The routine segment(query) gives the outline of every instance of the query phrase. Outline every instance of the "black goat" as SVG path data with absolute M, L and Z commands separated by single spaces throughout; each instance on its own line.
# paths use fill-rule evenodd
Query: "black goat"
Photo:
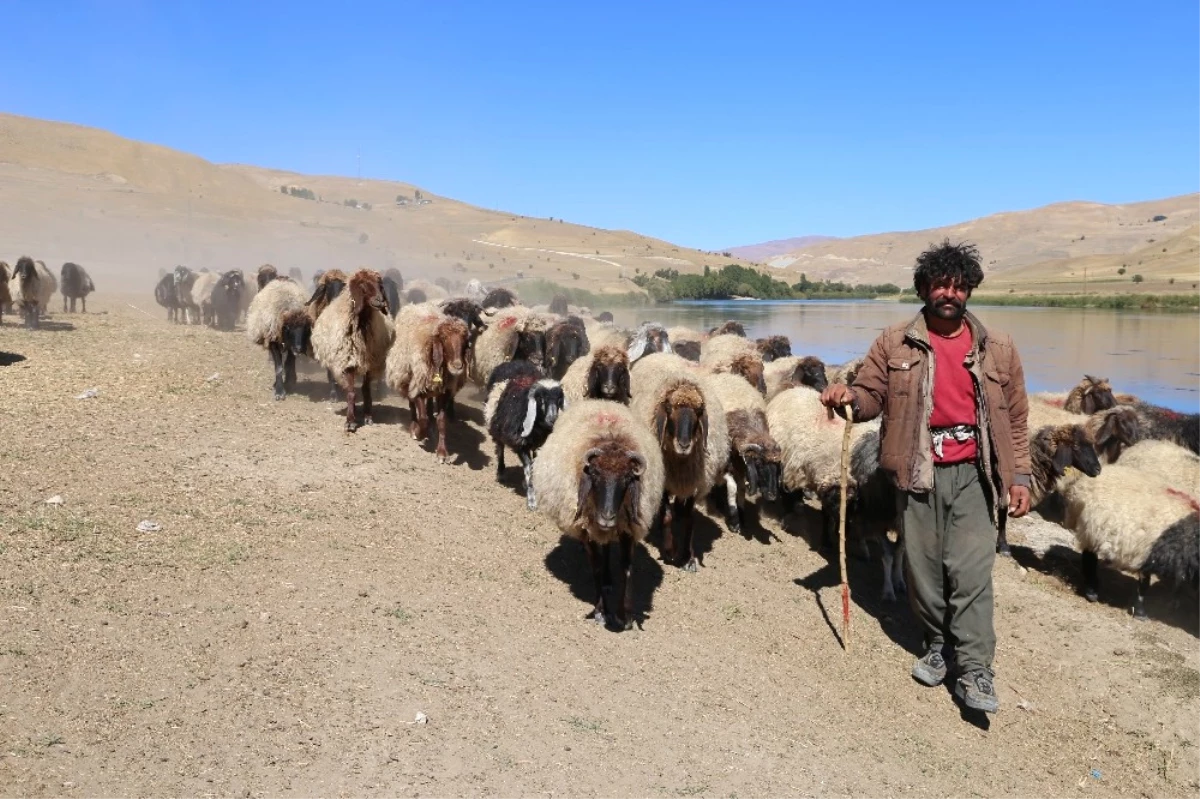
M 545 335 L 546 357 L 546 365 L 552 378 L 561 381 L 572 363 L 590 352 L 590 343 L 582 320 L 575 316 L 571 316 L 550 326 Z
M 509 289 L 499 287 L 491 290 L 486 294 L 481 304 L 483 308 L 502 308 L 511 307 L 519 304 L 515 294 Z
M 303 355 L 313 357 L 311 342 L 313 319 L 306 310 L 292 310 L 283 314 L 281 321 L 282 332 L 281 341 L 269 343 L 268 347 L 275 370 L 274 399 L 283 400 L 289 392 L 294 391 L 297 380 L 295 362 L 296 356 Z
M 213 324 L 217 329 L 226 330 L 234 330 L 240 311 L 241 295 L 245 289 L 244 276 L 240 270 L 231 270 L 221 275 L 213 290 L 211 297 L 211 313 Z
M 155 297 L 156 303 L 167 309 L 167 321 L 172 322 L 178 321 L 180 306 L 175 286 L 175 274 L 167 272 L 161 277 L 155 288 Z

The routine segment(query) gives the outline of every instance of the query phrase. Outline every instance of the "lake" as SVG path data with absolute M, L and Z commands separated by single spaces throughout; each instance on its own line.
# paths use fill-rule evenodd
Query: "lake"
M 1200 405 L 1200 315 L 1133 312 L 1095 309 L 1031 308 L 980 306 L 970 308 L 986 326 L 1011 333 L 1022 358 L 1028 391 L 1066 391 L 1086 374 L 1110 378 L 1116 391 L 1133 393 L 1146 400 L 1179 411 L 1195 413 Z M 794 354 L 815 355 L 830 363 L 841 363 L 864 354 L 879 332 L 893 323 L 914 317 L 920 305 L 873 301 L 790 301 L 691 301 L 638 309 L 613 309 L 616 324 L 629 327 L 649 318 L 669 326 L 681 325 L 705 331 L 731 318 L 743 323 L 751 339 L 778 333 L 790 337 Z

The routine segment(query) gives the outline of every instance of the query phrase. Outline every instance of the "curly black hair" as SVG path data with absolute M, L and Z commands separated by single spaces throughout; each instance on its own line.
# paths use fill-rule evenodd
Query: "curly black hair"
M 929 248 L 917 257 L 913 278 L 913 284 L 919 296 L 926 287 L 948 279 L 971 292 L 983 282 L 984 276 L 979 253 L 975 245 L 965 242 L 952 245 L 947 237 L 941 245 Z

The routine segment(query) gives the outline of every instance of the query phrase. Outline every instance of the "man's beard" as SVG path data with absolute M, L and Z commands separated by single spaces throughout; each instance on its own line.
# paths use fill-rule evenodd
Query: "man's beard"
M 954 321 L 960 320 L 966 314 L 966 306 L 965 302 L 960 302 L 955 298 L 944 298 L 935 302 L 931 299 L 927 299 L 925 305 L 926 312 L 942 319 Z

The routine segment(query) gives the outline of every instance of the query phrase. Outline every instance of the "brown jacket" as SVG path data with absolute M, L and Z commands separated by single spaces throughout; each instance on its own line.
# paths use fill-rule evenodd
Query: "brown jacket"
M 923 493 L 933 489 L 933 456 L 932 437 L 928 423 L 933 407 L 933 371 L 936 367 L 923 311 L 915 319 L 888 327 L 873 343 L 853 384 L 855 421 L 868 421 L 882 414 L 880 464 L 900 490 Z M 1022 365 L 1010 335 L 987 331 L 975 316 L 967 312 L 965 319 L 972 333 L 973 345 L 964 362 L 975 383 L 978 430 L 988 432 L 978 437 L 980 460 L 991 486 L 1003 502 L 1011 485 L 1030 485 L 1031 468 L 1027 424 L 1028 405 Z

